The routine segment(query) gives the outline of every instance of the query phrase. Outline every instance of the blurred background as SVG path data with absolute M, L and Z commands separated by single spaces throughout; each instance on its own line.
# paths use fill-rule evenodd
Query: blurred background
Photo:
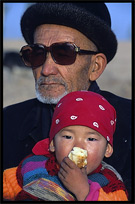
M 21 34 L 20 27 L 20 20 L 23 13 L 32 3 L 3 3 L 3 40 L 4 38 L 3 47 L 3 105 L 4 107 L 9 105 L 33 98 L 35 97 L 35 87 L 33 75 L 31 69 L 24 67 L 24 66 L 19 56 L 19 51 L 22 46 L 26 44 Z M 112 29 L 116 35 L 118 40 L 118 50 L 116 55 L 112 61 L 108 64 L 104 72 L 97 81 L 101 89 L 112 92 L 117 95 L 121 96 L 125 98 L 131 98 L 131 94 L 132 90 L 131 85 L 131 37 L 132 29 L 131 25 L 132 17 L 132 3 L 106 3 L 111 15 L 112 23 Z

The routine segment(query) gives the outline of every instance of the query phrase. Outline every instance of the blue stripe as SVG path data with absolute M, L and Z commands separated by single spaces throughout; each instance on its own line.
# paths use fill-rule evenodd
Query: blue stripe
M 33 161 L 34 162 L 47 160 L 48 158 L 44 156 L 40 155 L 35 155 L 33 156 L 32 156 L 28 158 L 25 159 L 22 164 L 22 168 L 27 162 Z
M 24 174 L 23 181 L 23 185 L 25 185 L 32 181 L 40 178 L 44 178 L 44 176 L 48 174 L 47 170 L 44 168 L 39 168 L 37 169 L 36 169 L 32 171 L 30 171 Z
M 88 178 L 89 179 L 94 182 L 95 182 L 99 183 L 101 187 L 107 186 L 106 185 L 110 182 L 108 180 L 103 174 L 99 173 L 94 173 L 96 174 L 89 175 Z

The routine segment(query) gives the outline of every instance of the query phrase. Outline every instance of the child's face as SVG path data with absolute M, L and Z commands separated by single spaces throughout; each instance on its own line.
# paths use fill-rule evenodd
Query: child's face
M 62 160 L 66 157 L 67 157 L 69 153 L 73 148 L 74 146 L 79 147 L 88 151 L 87 164 L 87 174 L 88 174 L 95 170 L 100 164 L 104 156 L 108 157 L 111 156 L 113 150 L 110 144 L 107 144 L 107 142 L 105 138 L 100 134 L 96 131 L 90 128 L 89 127 L 76 125 L 77 126 L 69 126 L 64 128 L 58 132 L 55 136 L 54 141 L 52 141 L 50 145 L 50 149 L 51 151 L 55 151 L 56 158 L 58 163 L 61 164 Z

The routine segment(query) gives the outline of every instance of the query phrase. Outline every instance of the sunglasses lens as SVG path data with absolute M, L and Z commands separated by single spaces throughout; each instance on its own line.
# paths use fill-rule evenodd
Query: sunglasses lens
M 58 44 L 53 44 L 51 49 L 52 55 L 53 58 L 56 63 L 62 65 L 69 65 L 74 63 L 76 58 L 76 54 L 75 50 L 74 45 L 73 45 L 69 43 L 56 43 Z
M 22 57 L 24 62 L 26 66 L 31 67 L 37 67 L 41 66 L 44 62 L 46 58 L 46 53 L 44 47 L 40 47 L 39 45 L 33 45 L 31 46 L 24 46 L 21 51 Z
M 46 54 L 49 50 L 51 53 L 52 57 L 55 62 L 56 63 L 62 65 L 69 65 L 74 63 L 76 59 L 76 54 L 75 47 L 73 44 L 69 43 L 58 43 L 54 44 L 51 44 L 53 45 L 49 47 L 51 48 L 48 48 L 44 46 L 37 44 L 32 45 L 28 45 L 23 47 L 22 48 L 20 52 L 23 60 L 26 66 L 34 68 L 38 67 L 44 64 L 44 63 L 46 59 Z

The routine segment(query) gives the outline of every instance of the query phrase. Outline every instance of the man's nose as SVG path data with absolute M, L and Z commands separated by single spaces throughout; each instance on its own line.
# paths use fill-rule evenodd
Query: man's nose
M 46 59 L 43 65 L 42 66 L 41 75 L 46 76 L 53 75 L 57 75 L 58 74 L 58 70 L 57 66 L 58 66 L 53 60 L 50 53 L 47 53 Z

